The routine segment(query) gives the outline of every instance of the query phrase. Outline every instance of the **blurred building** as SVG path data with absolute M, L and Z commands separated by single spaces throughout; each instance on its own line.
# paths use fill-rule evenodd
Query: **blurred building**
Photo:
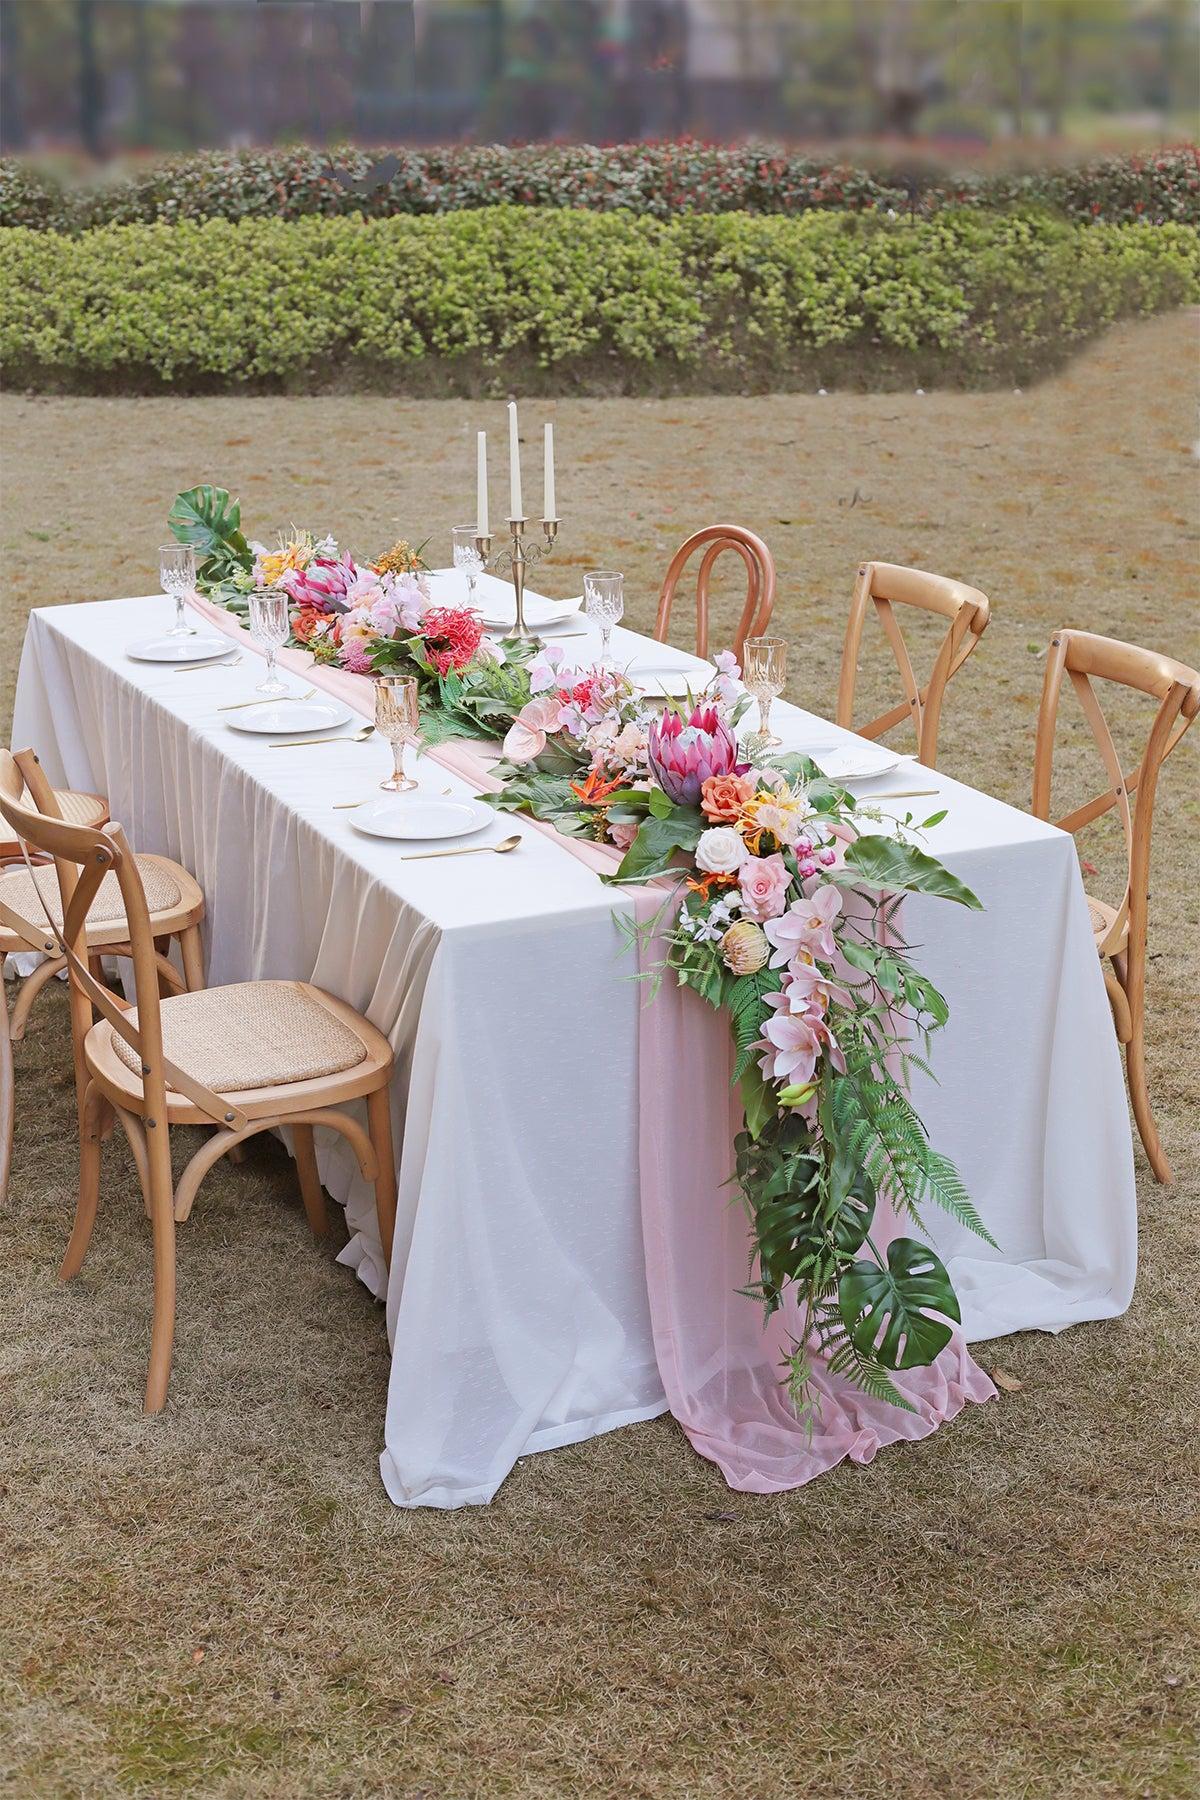
M 1198 69 L 1196 0 L 0 0 L 0 140 L 6 150 L 81 150 L 94 155 L 303 139 L 411 142 L 569 138 L 598 141 L 688 135 L 727 139 L 766 134 L 793 140 L 884 136 L 985 144 L 998 138 L 1157 139 L 1194 134 Z

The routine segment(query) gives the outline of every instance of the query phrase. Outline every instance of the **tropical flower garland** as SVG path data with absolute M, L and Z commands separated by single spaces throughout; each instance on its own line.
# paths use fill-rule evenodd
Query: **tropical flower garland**
M 470 610 L 430 606 L 421 586 L 419 554 L 403 544 L 371 563 L 358 564 L 329 540 L 295 531 L 273 551 L 246 543 L 238 504 L 222 489 L 199 487 L 178 496 L 169 518 L 176 535 L 197 548 L 200 591 L 241 613 L 256 586 L 282 586 L 292 602 L 292 641 L 355 673 L 402 667 L 421 681 L 425 737 L 504 738 L 497 809 L 526 812 L 570 835 L 587 835 L 623 852 L 614 884 L 664 879 L 672 885 L 655 919 L 639 930 L 666 943 L 652 980 L 671 975 L 729 1018 L 744 1125 L 735 1142 L 736 1179 L 751 1226 L 752 1292 L 771 1315 L 791 1288 L 806 1328 L 793 1346 L 786 1380 L 802 1417 L 815 1406 L 812 1376 L 817 1359 L 873 1395 L 912 1411 L 891 1376 L 932 1362 L 949 1342 L 961 1311 L 946 1269 L 925 1242 L 903 1235 L 880 1249 L 871 1235 L 880 1196 L 920 1231 L 924 1205 L 937 1205 L 992 1243 L 952 1163 L 933 1148 L 908 1096 L 910 1069 L 928 1070 L 929 1039 L 949 1016 L 944 996 L 917 970 L 898 931 L 901 895 L 920 891 L 976 908 L 978 899 L 917 842 L 943 815 L 895 827 L 801 756 L 747 755 L 735 732 L 745 699 L 732 654 L 719 654 L 711 688 L 682 707 L 646 695 L 619 669 L 570 667 L 558 646 L 534 653 L 510 641 L 494 648 Z
M 178 495 L 167 520 L 174 534 L 197 551 L 197 589 L 211 600 L 244 617 L 252 592 L 279 588 L 288 595 L 292 646 L 308 649 L 316 661 L 367 676 L 386 668 L 413 674 L 420 682 L 426 735 L 433 741 L 449 735 L 496 736 L 495 717 L 506 726 L 530 695 L 521 667 L 529 652 L 511 644 L 500 654 L 486 641 L 480 619 L 471 609 L 432 605 L 429 601 L 420 551 L 403 541 L 369 562 L 358 562 L 330 537 L 295 528 L 272 549 L 246 540 L 241 531 L 240 504 L 223 488 L 199 486 Z
M 946 1269 L 927 1244 L 912 1236 L 898 1236 L 882 1252 L 871 1236 L 880 1195 L 920 1230 L 924 1205 L 937 1205 L 992 1242 L 950 1161 L 933 1149 L 907 1094 L 911 1067 L 926 1069 L 930 1036 L 949 1016 L 942 994 L 909 961 L 896 918 L 903 892 L 926 892 L 975 908 L 979 900 L 915 841 L 944 815 L 906 824 L 902 839 L 876 830 L 883 818 L 798 755 L 747 759 L 737 741 L 737 664 L 726 654 L 710 695 L 664 712 L 612 670 L 573 671 L 551 650 L 529 667 L 531 697 L 507 735 L 495 804 L 616 845 L 625 852 L 614 882 L 672 878 L 675 888 L 644 933 L 665 936 L 664 971 L 728 1015 L 745 1126 L 735 1142 L 736 1178 L 750 1218 L 754 1268 L 751 1289 L 771 1315 L 792 1287 L 807 1329 L 793 1346 L 787 1381 L 800 1414 L 816 1406 L 812 1375 L 817 1358 L 876 1397 L 912 1411 L 891 1375 L 932 1361 L 950 1341 L 960 1308 Z

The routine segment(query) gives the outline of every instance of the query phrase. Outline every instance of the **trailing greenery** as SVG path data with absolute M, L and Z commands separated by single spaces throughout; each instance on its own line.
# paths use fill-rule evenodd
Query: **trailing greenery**
M 699 214 L 668 221 L 577 211 L 495 208 L 434 218 L 261 220 L 103 227 L 75 238 L 19 229 L 0 234 L 0 355 L 10 380 L 72 386 L 240 388 L 325 377 L 405 386 L 429 371 L 442 391 L 471 390 L 509 370 L 574 376 L 580 389 L 686 385 L 718 388 L 758 377 L 785 386 L 788 369 L 839 356 L 940 357 L 974 385 L 1018 368 L 1034 369 L 1119 317 L 1161 310 L 1200 298 L 1200 237 L 1179 225 L 1073 226 L 1040 214 L 994 216 L 966 209 L 923 220 L 820 214 L 797 218 Z
M 143 165 L 123 178 L 67 186 L 46 169 L 11 158 L 0 160 L 0 225 L 73 232 L 111 223 L 352 215 L 375 217 L 445 213 L 501 205 L 584 208 L 666 218 L 682 212 L 796 214 L 812 210 L 933 212 L 963 204 L 997 211 L 1040 206 L 1080 220 L 1200 223 L 1200 152 L 1192 145 L 1143 157 L 1117 156 L 1044 169 L 985 171 L 921 164 L 863 167 L 761 144 L 726 146 L 686 141 L 605 146 L 546 144 L 513 147 L 468 145 L 431 148 L 286 147 L 178 155 Z

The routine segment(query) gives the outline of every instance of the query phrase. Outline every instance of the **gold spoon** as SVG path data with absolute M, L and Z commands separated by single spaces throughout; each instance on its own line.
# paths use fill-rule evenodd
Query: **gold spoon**
M 215 709 L 220 712 L 232 710 L 238 710 L 253 706 L 269 704 L 271 699 L 305 701 L 313 697 L 316 692 L 316 687 L 311 687 L 305 692 L 298 695 L 287 694 L 272 697 L 266 696 L 238 703 L 226 704 Z
M 514 835 L 493 844 L 447 849 L 418 853 L 406 853 L 400 860 L 420 860 L 436 858 L 490 853 L 503 854 L 513 851 L 521 844 L 520 835 Z
M 271 748 L 298 747 L 320 747 L 324 745 L 361 743 L 372 736 L 375 728 L 373 724 L 368 724 L 354 734 L 345 734 L 330 738 L 303 738 L 291 740 L 276 740 L 271 744 Z

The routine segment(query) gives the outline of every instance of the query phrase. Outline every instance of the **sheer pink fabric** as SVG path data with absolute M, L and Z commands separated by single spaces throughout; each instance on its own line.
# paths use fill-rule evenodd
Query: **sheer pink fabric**
M 731 1488 L 766 1493 L 798 1487 L 844 1459 L 865 1463 L 885 1444 L 925 1437 L 969 1402 L 991 1399 L 996 1391 L 957 1335 L 933 1365 L 894 1378 L 914 1413 L 871 1399 L 818 1367 L 819 1412 L 810 1431 L 797 1418 L 782 1384 L 783 1364 L 804 1327 L 795 1307 L 786 1305 L 764 1326 L 761 1305 L 736 1291 L 752 1279 L 747 1221 L 730 1178 L 733 1137 L 743 1121 L 731 1083 L 731 1048 L 727 1022 L 692 993 L 666 978 L 639 1011 L 640 1189 L 648 1290 L 658 1365 L 671 1410 L 698 1451 L 718 1464 Z M 371 679 L 313 663 L 306 651 L 283 650 L 278 659 L 368 718 L 374 714 Z M 490 770 L 496 756 L 481 744 L 458 740 L 424 753 L 484 791 L 500 787 Z M 598 873 L 615 871 L 619 852 L 538 826 Z M 227 611 L 196 596 L 194 603 L 215 627 L 253 647 L 249 635 Z M 634 890 L 638 920 L 649 921 L 664 903 L 662 887 Z M 881 1197 L 871 1237 L 882 1249 L 899 1231 Z M 641 968 L 650 970 L 666 949 L 660 935 L 641 946 Z

